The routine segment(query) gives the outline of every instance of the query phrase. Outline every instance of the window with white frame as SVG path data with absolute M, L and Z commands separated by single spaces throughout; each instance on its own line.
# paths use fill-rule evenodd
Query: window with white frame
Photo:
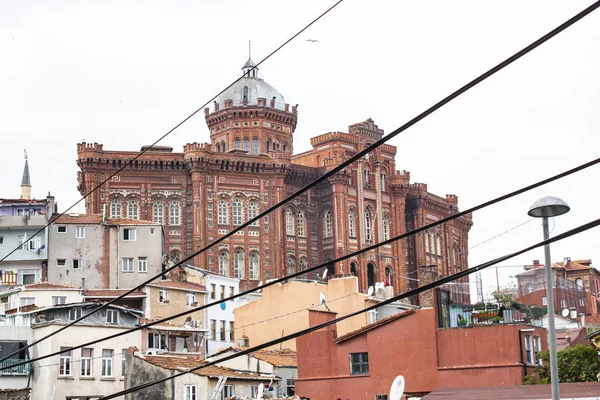
M 133 258 L 123 258 L 122 261 L 122 271 L 125 272 L 133 272 Z
M 323 235 L 326 239 L 333 236 L 333 222 L 331 210 L 327 210 L 324 214 L 323 219 Z
M 235 251 L 234 260 L 234 278 L 241 279 L 243 278 L 244 274 L 244 254 L 242 249 L 238 249 Z
M 221 397 L 222 400 L 226 400 L 227 398 L 234 397 L 235 395 L 234 386 L 232 385 L 224 385 Z
M 118 324 L 118 314 L 119 316 L 118 310 L 110 310 L 110 309 L 106 311 L 106 320 L 108 324 Z
M 250 151 L 250 141 L 247 139 L 245 139 L 244 142 L 244 150 L 249 151 Z
M 35 297 L 20 297 L 19 300 L 19 306 L 22 307 L 29 305 L 35 304 Z
M 127 349 L 122 349 L 121 358 L 121 377 L 123 377 L 125 376 L 126 368 L 126 359 Z
M 71 348 L 67 347 L 61 347 L 60 350 L 61 352 L 59 358 L 59 376 L 71 376 L 72 372 L 71 370 L 72 364 L 71 366 L 72 358 L 72 352 Z
M 194 293 L 186 293 L 186 306 L 192 306 L 195 302 L 196 304 L 196 297 Z
M 579 304 L 581 307 L 585 307 L 585 298 L 581 297 L 580 299 L 579 297 Z
M 187 384 L 185 385 L 184 386 L 184 396 L 185 396 L 184 400 L 196 400 L 196 385 Z
M 218 340 L 216 332 L 216 320 L 212 319 L 210 321 L 210 330 L 211 334 L 210 338 L 213 340 Z
M 113 373 L 112 368 L 113 370 L 113 350 L 111 349 L 103 349 L 102 352 L 101 373 L 102 377 L 112 377 Z
M 567 300 L 564 298 L 563 297 L 560 301 L 561 307 L 566 308 L 567 306 Z
M 368 352 L 362 352 L 360 353 L 349 353 L 350 363 L 350 374 L 352 375 L 369 374 L 369 369 Z
M 378 311 L 377 309 L 373 309 L 369 311 L 368 312 L 368 323 L 370 324 L 375 322 L 379 319 L 378 315 Z
M 387 240 L 390 239 L 390 218 L 387 216 L 385 216 L 383 220 L 383 240 Z
M 547 300 L 546 296 L 543 296 L 542 299 L 542 303 L 545 307 L 547 304 Z
M 128 218 L 133 219 L 139 219 L 139 206 L 138 201 L 134 199 L 130 199 L 127 203 L 127 212 Z
M 292 256 L 288 256 L 287 262 L 288 266 L 287 273 L 288 271 L 288 275 L 292 274 L 296 272 L 296 261 L 294 257 Z
M 374 232 L 373 217 L 372 212 L 370 208 L 365 209 L 365 236 L 366 244 L 373 244 L 374 242 Z
M 226 200 L 224 199 L 220 199 L 217 206 L 218 210 L 218 224 L 223 225 L 228 224 L 228 204 Z
M 92 369 L 93 349 L 91 348 L 82 348 L 81 351 L 81 368 L 80 373 L 82 377 L 90 377 L 92 374 Z
M 76 239 L 77 238 L 85 238 L 85 227 L 83 226 L 77 226 L 75 232 Z
M 180 225 L 181 223 L 181 206 L 179 201 L 177 200 L 173 200 L 170 202 L 169 209 L 169 221 L 170 225 Z
M 153 209 L 152 207 L 153 215 L 153 222 L 161 224 L 163 224 L 164 220 L 164 206 L 162 201 L 160 200 L 155 200 L 153 203 Z
M 147 257 L 138 257 L 138 272 L 142 272 L 143 273 L 147 272 Z
M 356 219 L 355 214 L 353 210 L 348 211 L 348 234 L 350 238 L 356 238 Z
M 166 289 L 160 289 L 159 292 L 159 302 L 165 302 L 167 299 L 168 301 L 168 290 Z
M 285 219 L 286 223 L 286 235 L 290 236 L 294 236 L 295 234 L 295 226 L 294 215 L 293 211 L 289 208 L 287 209 L 286 210 L 286 215 Z
M 259 272 L 260 268 L 259 263 L 259 257 L 258 253 L 254 252 L 251 252 L 249 258 L 249 277 L 251 280 L 255 280 L 259 279 L 260 274 Z
M 302 210 L 298 210 L 297 215 L 297 233 L 299 237 L 306 237 L 306 221 L 305 212 Z
M 539 353 L 541 349 L 540 344 L 540 338 L 536 336 L 535 335 L 533 342 L 534 352 L 535 364 L 538 365 L 542 365 L 542 361 L 538 354 Z
M 242 201 L 240 198 L 236 198 L 233 200 L 232 207 L 232 211 L 233 225 L 241 225 L 243 220 L 242 215 L 243 212 Z
M 148 346 L 149 348 L 166 350 L 167 349 L 166 344 L 166 335 L 162 334 L 154 333 L 148 333 Z
M 525 346 L 526 360 L 527 364 L 533 364 L 532 343 L 532 339 L 531 335 L 526 335 L 524 336 Z
M 221 251 L 219 254 L 219 274 L 226 276 L 229 276 L 229 253 L 226 251 Z
M 258 203 L 255 201 L 250 201 L 248 204 L 248 220 L 250 220 L 254 218 L 258 215 Z M 253 221 L 252 226 L 256 226 L 260 225 L 258 220 L 254 222 Z
M 122 214 L 122 204 L 120 199 L 113 199 L 112 201 L 111 199 L 110 214 L 110 218 L 121 218 Z
M 74 321 L 82 317 L 82 309 L 80 308 L 71 308 L 69 311 L 69 321 Z
M 226 339 L 226 321 L 222 320 L 220 322 L 220 326 L 219 337 L 221 341 L 225 341 Z
M 75 269 L 82 269 L 83 267 L 83 260 L 81 259 L 73 259 L 72 262 L 72 268 Z
M 126 241 L 135 241 L 136 239 L 136 228 L 124 228 L 123 231 L 123 240 Z
M 66 304 L 66 301 L 67 297 L 65 296 L 52 296 L 52 304 L 55 305 L 62 305 Z

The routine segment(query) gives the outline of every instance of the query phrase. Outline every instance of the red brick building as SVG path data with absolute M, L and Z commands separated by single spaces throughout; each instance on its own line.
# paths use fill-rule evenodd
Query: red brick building
M 371 119 L 350 126 L 347 132 L 330 132 L 311 138 L 312 150 L 293 156 L 293 136 L 298 116 L 298 107 L 285 103 L 282 95 L 260 77 L 250 59 L 243 67 L 243 78 L 218 97 L 212 109 L 205 108 L 205 117 L 210 133 L 211 144 L 189 143 L 178 153 L 169 147 L 155 146 L 85 200 L 87 213 L 101 213 L 104 209 L 110 216 L 147 219 L 162 223 L 165 231 L 165 250 L 175 259 L 188 255 L 212 242 L 254 216 L 275 204 L 382 137 L 384 133 Z M 369 155 L 233 237 L 197 257 L 193 264 L 241 279 L 241 289 L 254 286 L 261 280 L 281 277 L 292 271 L 313 266 L 455 213 L 458 209 L 456 195 L 437 196 L 428 192 L 426 184 L 411 183 L 409 172 L 395 169 L 395 146 L 383 145 Z M 330 275 L 351 274 L 358 275 L 361 291 L 376 283 L 389 281 L 398 290 L 404 290 L 419 277 L 419 266 L 436 265 L 439 275 L 446 275 L 467 267 L 467 240 L 472 221 L 470 216 L 457 219 L 426 234 L 400 241 L 330 267 Z M 81 194 L 89 192 L 107 176 L 136 156 L 138 151 L 106 151 L 100 143 L 79 143 L 78 148 L 78 181 Z M 456 301 L 469 302 L 469 292 L 456 290 Z

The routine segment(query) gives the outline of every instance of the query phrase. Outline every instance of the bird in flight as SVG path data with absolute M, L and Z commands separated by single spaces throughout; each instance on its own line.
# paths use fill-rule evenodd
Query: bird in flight
M 307 39 L 306 41 L 308 42 L 319 43 L 319 41 L 314 39 Z

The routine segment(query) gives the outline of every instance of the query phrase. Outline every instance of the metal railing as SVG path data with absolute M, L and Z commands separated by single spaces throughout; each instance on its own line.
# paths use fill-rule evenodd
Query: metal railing
M 30 364 L 26 364 L 14 366 L 11 366 L 25 360 L 21 359 L 9 359 L 0 363 L 0 368 L 3 368 L 0 372 L 0 376 L 27 376 L 30 371 Z

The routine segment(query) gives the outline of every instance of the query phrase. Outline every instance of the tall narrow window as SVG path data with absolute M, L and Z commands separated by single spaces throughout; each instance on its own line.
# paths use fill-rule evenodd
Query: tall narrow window
M 133 219 L 139 219 L 139 206 L 137 200 L 133 199 L 129 199 L 127 203 L 127 210 L 128 218 Z
M 221 251 L 219 254 L 219 274 L 226 276 L 229 276 L 229 253 L 226 251 Z
M 71 376 L 71 372 L 72 350 L 69 348 L 65 347 L 61 347 L 60 350 L 61 350 L 59 364 L 59 376 Z
M 298 227 L 297 228 L 297 232 L 299 237 L 306 237 L 306 221 L 305 214 L 303 210 L 299 210 L 297 213 L 297 223 Z
M 525 335 L 524 339 L 525 341 L 525 346 L 526 358 L 527 364 L 533 364 L 533 360 L 531 348 L 532 347 L 531 342 L 531 336 L 529 335 Z
M 390 219 L 387 215 L 383 220 L 383 240 L 387 240 L 390 239 Z
M 288 267 L 288 275 L 292 274 L 296 272 L 296 262 L 294 257 L 293 256 L 289 256 L 287 261 Z
M 295 228 L 293 211 L 290 208 L 286 209 L 286 234 L 289 236 L 293 236 L 295 233 Z
M 244 150 L 248 151 L 249 153 L 250 149 L 250 141 L 248 139 L 244 139 Z
M 258 215 L 258 203 L 255 201 L 250 201 L 248 205 L 248 219 L 250 220 L 254 218 Z M 256 226 L 260 225 L 258 220 L 254 222 L 253 221 L 252 226 Z
M 122 209 L 121 200 L 119 199 L 114 199 L 111 201 L 110 216 L 112 218 L 121 218 L 122 214 Z
M 303 271 L 307 269 L 307 260 L 305 258 L 301 258 L 299 263 L 300 271 Z
M 92 373 L 92 363 L 93 349 L 91 348 L 82 348 L 81 351 L 81 376 L 89 377 Z
M 184 396 L 185 396 L 184 400 L 196 400 L 196 385 L 193 385 L 188 384 L 184 385 Z
M 242 200 L 239 198 L 235 198 L 233 201 L 232 213 L 233 223 L 235 225 L 241 225 L 242 223 Z
M 228 224 L 228 204 L 226 200 L 221 198 L 218 202 L 218 224 L 222 225 L 227 224 Z
M 252 154 L 257 155 L 259 154 L 259 143 L 258 139 L 253 139 L 252 146 Z
M 370 179 L 370 172 L 369 170 L 365 170 L 364 173 L 364 187 L 366 188 L 370 188 L 370 182 L 369 177 Z
M 243 89 L 243 99 L 244 101 L 248 101 L 249 99 L 249 88 L 248 86 L 244 86 Z
M 380 182 L 381 184 L 381 191 L 386 191 L 386 175 L 382 173 Z
M 164 209 L 163 202 L 159 200 L 155 200 L 153 203 L 153 222 L 161 224 L 163 224 L 164 218 Z
M 102 377 L 112 377 L 113 354 L 113 349 L 103 349 L 102 352 L 102 374 L 101 372 Z
M 254 252 L 251 252 L 249 258 L 249 277 L 251 280 L 255 280 L 259 279 L 260 274 L 259 271 L 260 268 L 259 263 L 259 258 L 258 253 Z
M 374 235 L 373 218 L 372 213 L 370 208 L 365 209 L 365 235 L 366 243 L 369 244 L 373 244 L 374 240 Z
M 238 248 L 235 252 L 234 259 L 234 278 L 241 279 L 243 278 L 244 274 L 244 255 L 243 250 L 239 249 Z
M 331 210 L 327 210 L 324 214 L 323 219 L 323 235 L 326 239 L 333 236 L 333 223 Z
M 170 225 L 180 225 L 181 223 L 181 206 L 179 201 L 177 200 L 173 200 L 170 202 L 169 211 L 169 221 Z
M 350 238 L 356 238 L 356 221 L 355 214 L 353 210 L 350 210 L 348 214 L 348 234 Z

